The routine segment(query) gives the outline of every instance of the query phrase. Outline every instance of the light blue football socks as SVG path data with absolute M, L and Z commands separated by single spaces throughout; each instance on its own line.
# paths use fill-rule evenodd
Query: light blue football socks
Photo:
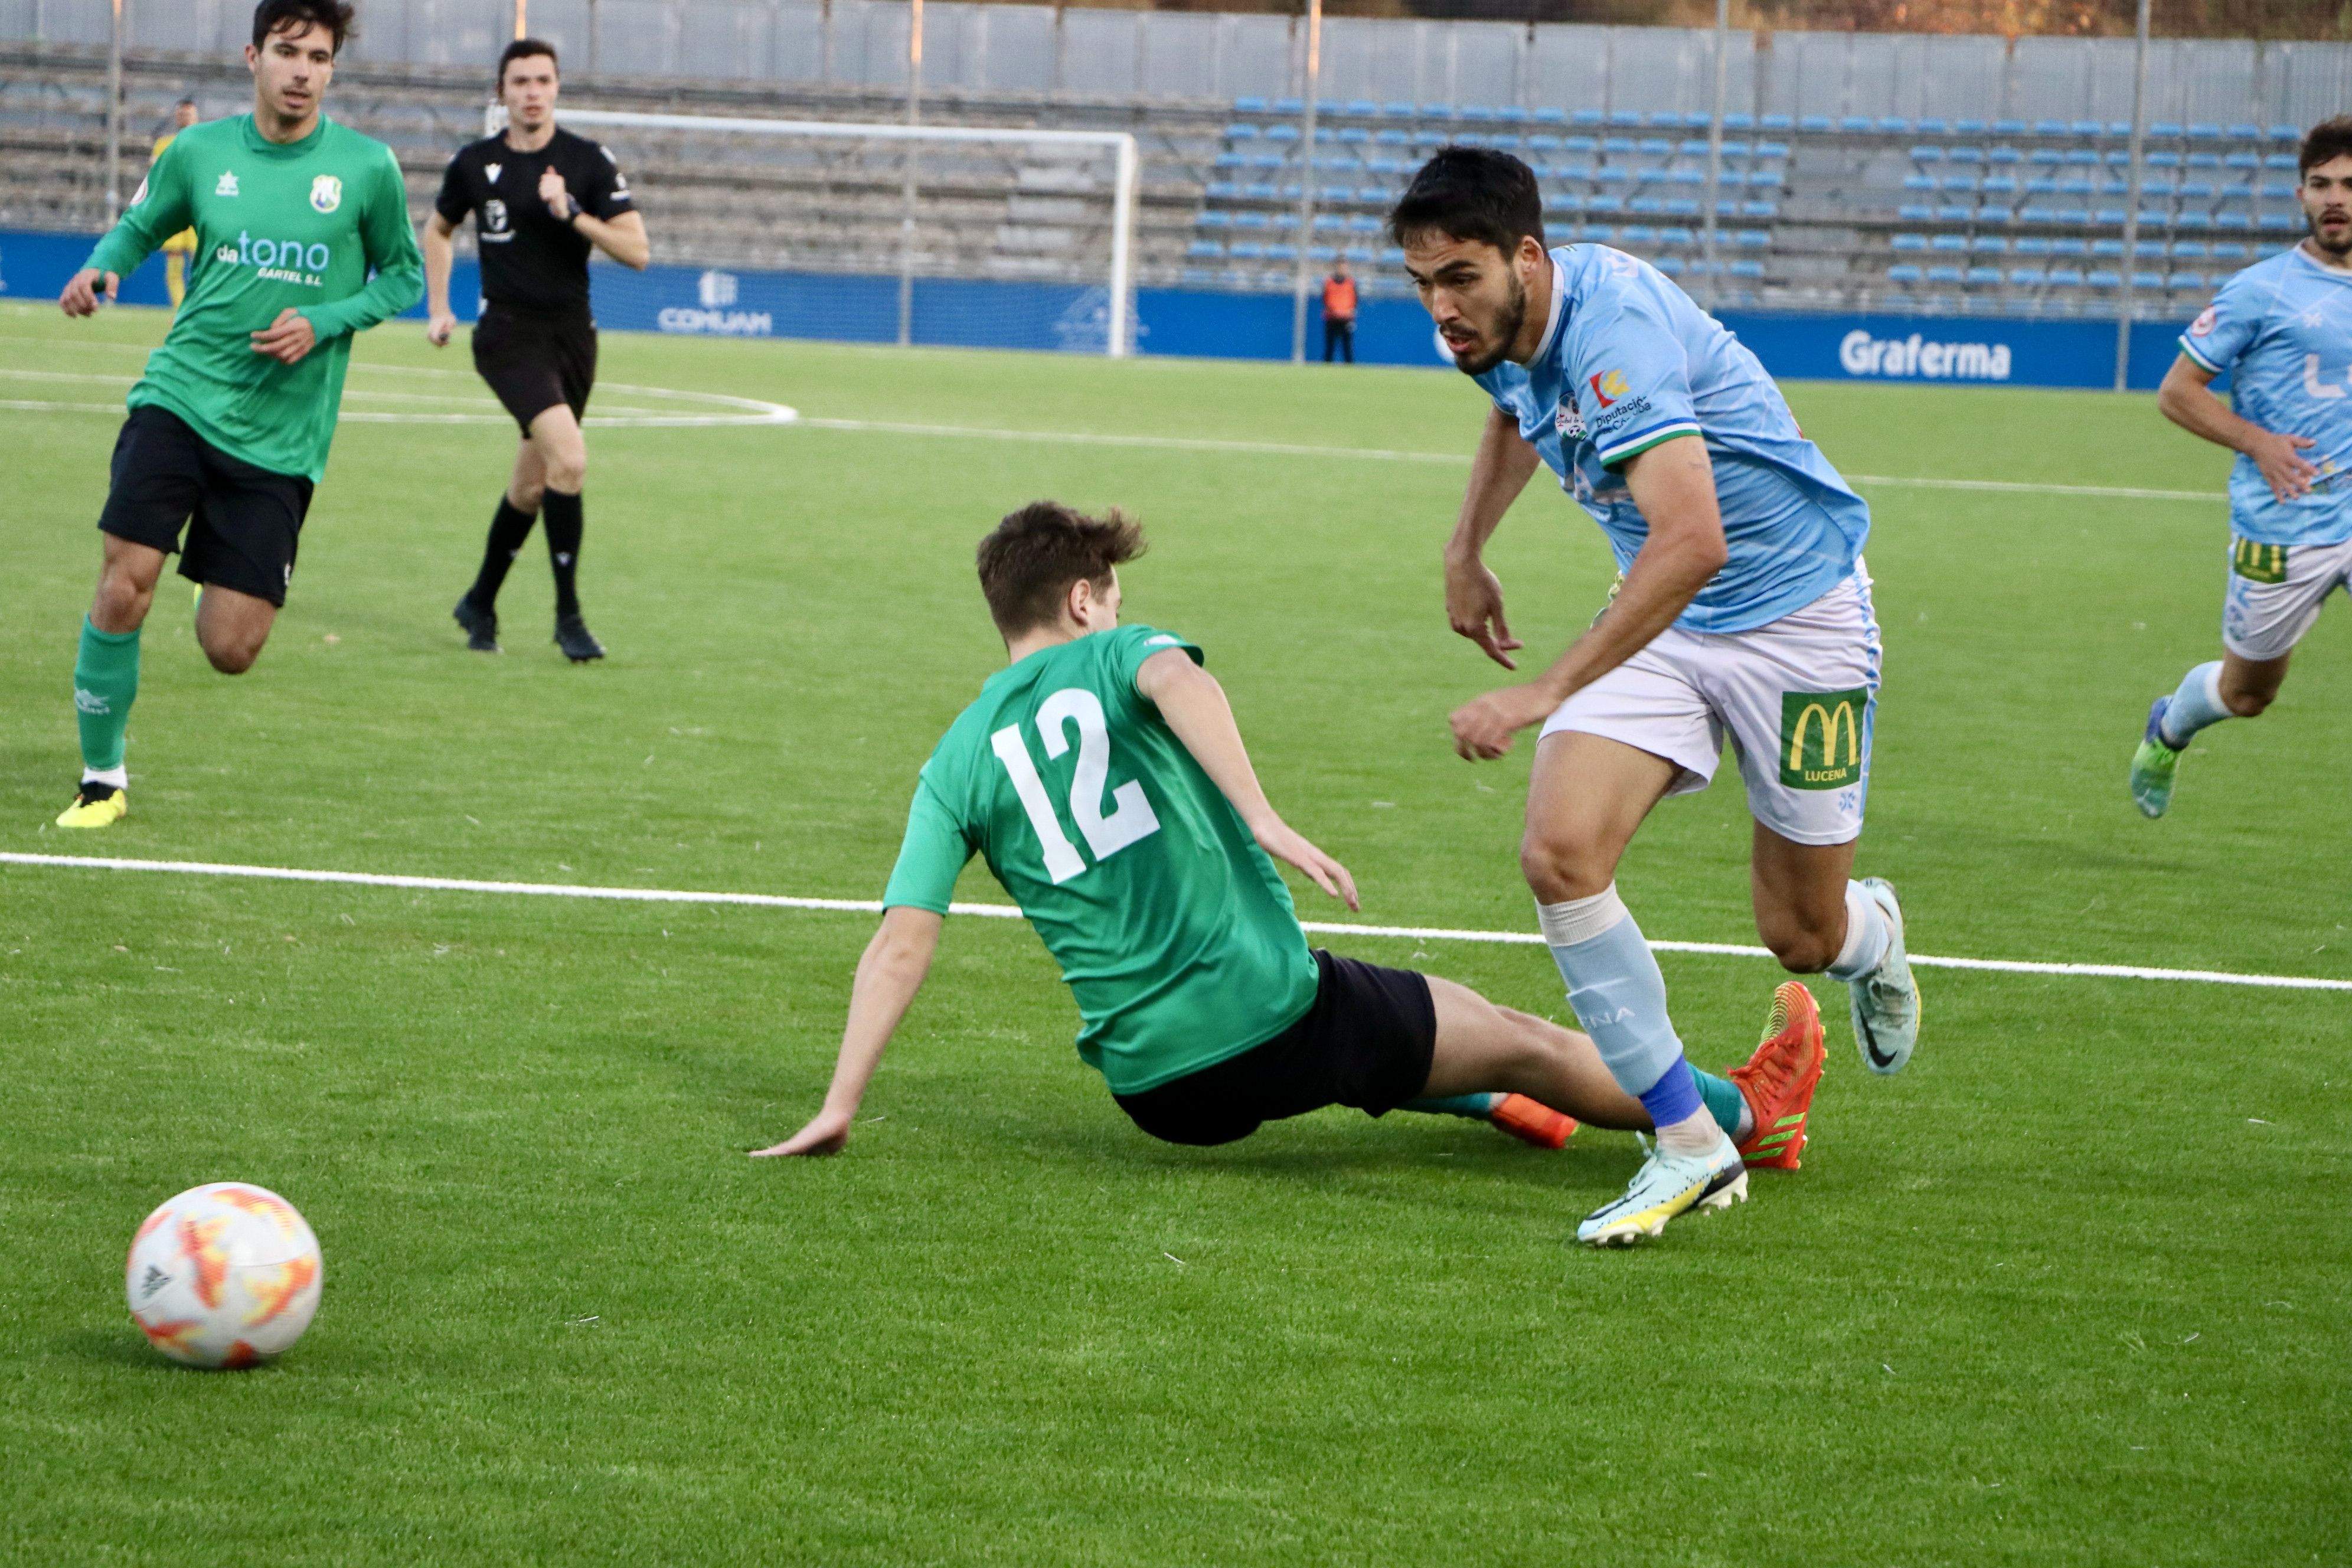
M 1668 1014 L 1663 974 L 1637 924 L 1612 885 L 1596 896 L 1538 906 L 1539 924 L 1568 990 L 1568 1000 L 1620 1088 L 1642 1100 L 1658 1131 L 1661 1146 L 1675 1152 L 1704 1152 L 1724 1135 L 1705 1111 L 1701 1095 Z
M 2158 738 L 2175 752 L 2183 749 L 2200 730 L 2234 716 L 2221 700 L 2220 689 L 2221 660 L 2204 663 L 2190 669 L 2168 701 L 2158 723 Z

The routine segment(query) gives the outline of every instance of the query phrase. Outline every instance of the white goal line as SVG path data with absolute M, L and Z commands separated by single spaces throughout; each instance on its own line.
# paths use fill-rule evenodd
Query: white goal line
M 877 900 L 752 893 L 494 880 L 120 858 L 0 852 L 0 865 L 144 872 L 466 893 L 533 896 L 641 903 L 732 906 L 876 914 L 885 907 Z M 2300 990 L 2352 992 L 2352 980 L 2128 965 L 1937 956 L 1913 953 L 1909 962 L 1922 967 L 2071 977 L 2176 982 Z M 1304 921 L 1302 927 L 1312 934 L 1509 945 L 1543 945 L 1539 933 Z M 1652 940 L 1647 945 L 1661 952 L 1769 959 L 1769 950 L 1751 945 Z M 950 907 L 953 914 L 994 919 L 1020 919 L 1021 911 L 1013 906 L 957 902 Z

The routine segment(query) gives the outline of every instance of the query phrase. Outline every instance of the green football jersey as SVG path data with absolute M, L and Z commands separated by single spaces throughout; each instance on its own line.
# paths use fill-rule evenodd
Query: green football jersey
M 185 421 L 215 447 L 271 471 L 321 479 L 337 419 L 352 334 L 402 312 L 422 298 L 423 268 L 398 163 L 388 146 L 323 118 L 310 136 L 282 146 L 262 138 L 249 114 L 193 126 L 176 134 L 117 226 L 99 244 L 85 265 L 126 276 L 173 235 L 192 227 L 197 236 L 184 300 L 127 401 L 130 407 L 161 406 Z M 309 319 L 319 342 L 293 366 L 253 351 L 250 338 L 290 306 Z
M 1240 817 L 1135 684 L 1140 665 L 1171 647 L 1201 660 L 1199 648 L 1148 626 L 1127 626 L 1039 650 L 996 673 L 943 737 L 919 775 L 904 842 L 883 902 L 945 912 L 959 872 L 979 852 L 1059 963 L 1082 1015 L 1077 1051 L 1121 1095 L 1143 1091 L 1262 1044 L 1297 1021 L 1315 1000 L 1318 976 L 1286 886 Z

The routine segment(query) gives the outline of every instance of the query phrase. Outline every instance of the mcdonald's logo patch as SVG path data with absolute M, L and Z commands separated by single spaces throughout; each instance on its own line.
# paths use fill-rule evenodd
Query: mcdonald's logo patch
M 1843 788 L 1859 782 L 1863 770 L 1863 721 L 1869 697 L 1867 687 L 1835 692 L 1784 692 L 1780 742 L 1780 778 L 1783 784 L 1795 789 L 1825 790 Z
M 2235 575 L 2251 582 L 2268 584 L 2284 584 L 2288 574 L 2288 546 L 2262 543 L 2240 537 L 2235 542 L 2233 555 L 2233 571 Z

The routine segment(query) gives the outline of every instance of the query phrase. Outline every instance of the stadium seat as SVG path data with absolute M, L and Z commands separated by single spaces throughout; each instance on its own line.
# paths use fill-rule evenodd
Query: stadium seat
M 1970 205 L 1943 205 L 1935 209 L 1935 217 L 1937 222 L 1963 224 L 1976 221 L 1977 208 Z
M 2074 237 L 2064 237 L 2049 241 L 2051 254 L 2062 257 L 2083 257 L 2089 252 L 2084 239 Z
M 1753 116 L 1745 112 L 1728 112 L 1724 117 L 1723 122 L 1727 132 L 1737 131 L 1744 132 L 1755 129 L 1756 121 Z
M 2184 136 L 2184 128 L 2178 122 L 2160 121 L 2152 123 L 2147 127 L 2147 137 L 2156 140 L 2179 141 Z
M 2132 287 L 2140 289 L 2159 289 L 2165 286 L 2165 275 L 2156 272 L 2136 271 L 2131 274 Z
M 1379 112 L 1379 106 L 1370 100 L 1348 100 L 1338 111 L 1348 118 L 1363 119 L 1375 117 Z
M 1939 234 L 1930 237 L 1929 247 L 1937 252 L 1953 253 L 1964 253 L 1968 250 L 1969 243 L 1968 237 L 1956 234 Z
M 1563 110 L 1554 107 L 1542 107 L 1534 110 L 1531 119 L 1535 123 L 1548 125 L 1564 125 L 1568 119 Z
M 1679 277 L 1685 270 L 1685 263 L 1681 258 L 1668 256 L 1656 258 L 1654 264 L 1661 272 L 1669 277 Z
M 1744 218 L 1771 221 L 1779 217 L 1779 207 L 1777 203 L 1760 200 L 1746 200 L 1738 203 L 1738 216 Z
M 1230 247 L 1230 256 L 1235 260 L 1255 260 L 1265 258 L 1265 247 L 1261 242 L 1238 242 Z
M 1465 122 L 1492 122 L 1499 117 L 1495 110 L 1485 106 L 1466 105 L 1460 108 L 1459 116 Z
M 2234 242 L 2221 242 L 2213 245 L 2210 248 L 2211 257 L 2218 261 L 2243 262 L 2250 258 L 2250 251 L 2246 246 Z
M 2095 120 L 2079 119 L 2071 122 L 2070 132 L 2077 137 L 2096 138 L 2104 133 L 2103 123 Z
M 2000 137 L 2019 137 L 2027 134 L 2027 122 L 2018 119 L 1996 119 L 1990 125 L 1990 134 Z
M 1188 259 L 1221 259 L 1224 254 L 1223 247 L 1216 242 L 1204 239 L 1195 239 L 1187 246 L 1186 255 Z
M 1286 97 L 1275 100 L 1270 109 L 1275 115 L 1293 117 L 1303 115 L 1305 109 L 1304 100 L 1297 98 Z
M 2090 288 L 2112 289 L 2120 288 L 2122 284 L 2121 275 L 2114 270 L 2094 269 L 2086 275 L 2085 281 Z
M 2047 274 L 2043 268 L 2030 267 L 2011 268 L 2007 279 L 2012 287 L 2041 288 L 2047 280 Z
M 2004 279 L 2000 268 L 1990 266 L 1973 266 L 1969 268 L 1966 275 L 1967 282 L 1972 286 L 1997 286 Z
M 1996 145 L 1987 150 L 1987 163 L 2003 166 L 2014 166 L 2023 163 L 2023 153 L 2017 147 Z
M 2042 136 L 2062 136 L 2068 133 L 2068 127 L 2065 121 L 2054 119 L 2040 119 L 2032 123 L 2032 134 Z
M 1986 133 L 1988 127 L 1987 122 L 1980 119 L 1962 118 L 1955 121 L 1953 128 L 1955 134 L 1969 136 L 1980 136 Z
M 1415 110 L 1412 103 L 1388 102 L 1381 106 L 1381 111 L 1382 118 L 1396 119 L 1410 119 L 1414 117 Z
M 1765 268 L 1761 262 L 1752 258 L 1742 258 L 1731 261 L 1727 269 L 1731 276 L 1751 280 L 1761 279 L 1765 275 Z
M 1833 130 L 1833 122 L 1827 115 L 1810 114 L 1800 117 L 1797 122 L 1799 132 L 1805 134 L 1828 134 Z
M 2021 256 L 2045 256 L 2052 253 L 2054 242 L 2047 238 L 2029 236 L 2018 238 L 2013 247 L 2015 253 Z
M 2224 135 L 2223 128 L 2218 124 L 2203 122 L 2191 122 L 2187 128 L 2187 138 L 2193 142 L 2214 142 L 2221 140 Z
M 2168 279 L 2168 286 L 2175 289 L 2189 290 L 2202 289 L 2206 285 L 2205 276 L 2202 272 L 2183 270 L 2172 273 Z
M 1965 275 L 1959 267 L 1948 265 L 1939 265 L 1927 268 L 1927 276 L 1929 282 L 1958 285 L 1964 282 Z
M 2084 275 L 2080 269 L 2070 267 L 2052 268 L 2048 274 L 2048 283 L 2054 288 L 2075 289 L 2084 285 Z
M 1904 264 L 1888 268 L 1886 275 L 1891 282 L 1908 285 L 1916 285 L 1924 279 L 1923 270 L 1917 266 Z
M 1773 112 L 1761 115 L 1756 123 L 1759 131 L 1786 132 L 1795 129 L 1792 117 L 1785 113 Z
M 1251 113 L 1263 114 L 1268 111 L 1268 104 L 1265 99 L 1259 97 L 1241 97 L 1234 100 L 1234 108 L 1236 113 Z
M 1897 208 L 1897 216 L 1900 221 L 1924 223 L 1933 221 L 1933 207 L 1925 204 L 1905 204 Z
M 1245 122 L 1235 122 L 1225 127 L 1223 134 L 1227 140 L 1239 141 L 1255 139 L 1260 133 L 1259 129 L 1256 125 Z
M 1991 234 L 1980 234 L 1969 238 L 1968 248 L 1971 253 L 1979 255 L 1998 255 L 2006 253 L 2009 244 L 2004 237 Z

